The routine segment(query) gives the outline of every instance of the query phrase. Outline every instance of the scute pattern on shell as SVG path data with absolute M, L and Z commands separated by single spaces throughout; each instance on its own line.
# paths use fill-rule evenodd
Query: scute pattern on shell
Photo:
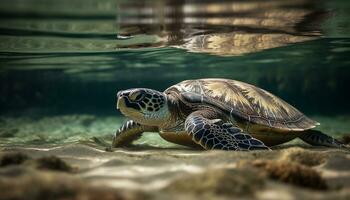
M 264 90 L 249 84 L 238 81 L 226 79 L 200 79 L 196 80 L 189 80 L 181 82 L 171 87 L 167 90 L 175 89 L 179 92 L 191 92 L 202 95 L 207 101 L 202 103 L 209 103 L 215 106 L 219 106 L 227 111 L 233 117 L 239 117 L 254 123 L 284 130 L 297 131 L 301 131 L 315 127 L 318 123 L 310 119 L 295 108 L 276 96 Z

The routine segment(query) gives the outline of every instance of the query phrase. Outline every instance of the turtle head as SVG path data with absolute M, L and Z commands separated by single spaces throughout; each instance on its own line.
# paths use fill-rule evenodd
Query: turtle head
M 166 95 L 158 91 L 150 89 L 142 88 L 137 88 L 133 89 L 130 89 L 117 92 L 117 107 L 121 112 L 124 115 L 141 124 L 153 126 L 158 126 L 164 123 L 169 119 L 170 113 L 168 108 Z

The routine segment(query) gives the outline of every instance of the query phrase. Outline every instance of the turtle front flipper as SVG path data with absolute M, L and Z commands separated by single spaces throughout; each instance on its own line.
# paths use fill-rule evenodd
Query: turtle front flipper
M 117 147 L 126 146 L 130 144 L 141 137 L 143 132 L 149 132 L 158 131 L 158 127 L 142 125 L 133 121 L 134 120 L 129 120 L 123 124 L 116 132 L 113 138 L 112 148 L 113 147 Z
M 346 145 L 330 136 L 327 135 L 319 131 L 315 130 L 306 130 L 308 131 L 304 131 L 301 136 L 298 137 L 308 144 L 310 144 L 316 146 L 322 146 L 338 148 L 348 148 Z
M 204 148 L 207 149 L 235 150 L 248 150 L 269 149 L 264 143 L 259 140 L 252 137 L 248 134 L 244 133 L 240 128 L 236 126 L 231 123 L 225 123 L 219 118 L 217 118 L 217 113 L 210 111 L 204 110 L 202 111 L 197 111 L 193 113 L 188 116 L 185 122 L 185 129 L 187 133 L 191 135 L 193 140 Z

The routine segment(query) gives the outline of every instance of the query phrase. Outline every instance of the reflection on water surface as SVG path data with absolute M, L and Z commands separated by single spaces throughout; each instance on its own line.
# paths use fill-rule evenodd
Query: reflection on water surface
M 120 35 L 131 37 L 128 45 L 118 45 L 118 47 L 130 47 L 135 48 L 139 47 L 162 46 L 174 46 L 196 52 L 202 52 L 227 56 L 237 55 L 254 52 L 281 46 L 292 43 L 301 42 L 317 38 L 321 35 L 320 24 L 327 14 L 327 12 L 317 7 L 314 1 L 303 0 L 289 1 L 279 0 L 257 1 L 169 1 L 129 1 L 121 3 L 119 7 L 118 23 Z M 153 40 L 141 41 L 137 42 L 133 41 L 133 36 L 141 35 L 146 35 L 153 36 Z

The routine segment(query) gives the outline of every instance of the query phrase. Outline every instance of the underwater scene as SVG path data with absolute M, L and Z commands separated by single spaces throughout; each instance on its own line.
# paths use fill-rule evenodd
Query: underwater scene
M 305 0 L 111 0 L 1 0 L 0 8 L 0 199 L 226 199 L 350 199 L 350 2 L 346 0 L 323 1 Z M 298 127 L 299 132 L 313 128 L 315 135 L 311 143 L 291 130 L 296 123 L 287 126 L 288 130 L 275 133 L 261 127 L 283 128 L 284 125 L 258 123 L 243 109 L 237 116 L 239 123 L 251 122 L 254 130 L 262 130 L 258 138 L 268 145 L 272 141 L 280 141 L 278 145 L 270 145 L 266 150 L 226 151 L 209 147 L 199 141 L 193 141 L 201 148 L 194 148 L 174 142 L 158 132 L 185 128 L 185 120 L 194 105 L 203 109 L 203 104 L 220 107 L 220 120 L 233 112 L 228 101 L 239 98 L 222 81 L 206 82 L 204 78 L 229 79 L 251 84 L 255 88 L 246 90 L 248 95 L 257 91 L 254 86 L 262 89 L 280 98 L 300 111 L 299 117 L 312 120 L 313 126 L 306 122 Z M 135 104 L 126 101 L 121 103 L 121 96 L 134 99 L 144 98 L 144 91 L 119 92 L 134 88 L 147 88 L 162 92 L 184 80 L 194 80 L 191 87 L 203 89 L 208 84 L 217 91 L 207 93 L 198 100 L 195 95 L 171 97 L 175 100 L 188 100 L 186 105 L 174 104 L 176 109 L 166 110 L 173 118 L 151 124 L 129 123 L 138 114 L 135 110 L 129 113 L 123 107 Z M 274 99 L 262 92 L 257 96 L 252 95 L 246 100 L 257 103 L 252 110 L 279 111 L 270 104 Z M 124 138 L 131 144 L 117 146 L 115 141 L 119 133 L 131 134 L 134 128 L 145 133 Z M 323 141 L 316 133 L 323 133 L 331 137 L 329 141 L 340 145 L 329 146 L 317 145 Z M 160 93 L 157 102 L 162 106 L 161 100 L 169 102 L 171 98 Z M 154 126 L 163 122 L 170 125 L 165 130 Z M 212 102 L 212 94 L 224 96 L 217 102 Z M 292 111 L 282 105 L 288 115 Z M 215 118 L 205 122 L 216 124 Z M 243 132 L 248 129 L 240 127 Z

